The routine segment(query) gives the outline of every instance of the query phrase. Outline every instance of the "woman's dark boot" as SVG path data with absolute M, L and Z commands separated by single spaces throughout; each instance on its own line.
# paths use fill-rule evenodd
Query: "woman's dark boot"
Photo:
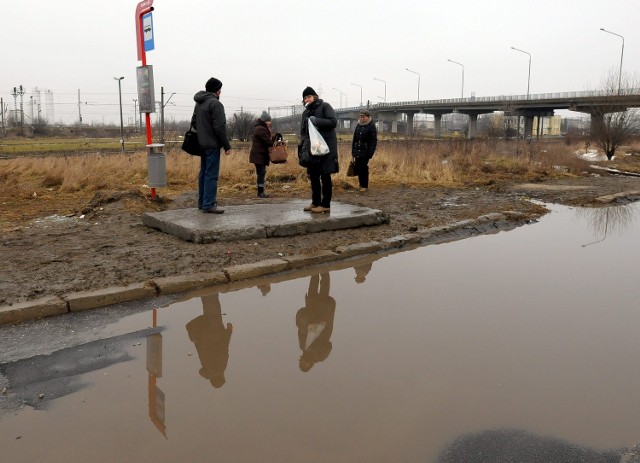
M 258 190 L 258 197 L 262 198 L 266 198 L 269 196 L 265 193 L 264 188 L 265 187 L 260 187 L 259 185 Z

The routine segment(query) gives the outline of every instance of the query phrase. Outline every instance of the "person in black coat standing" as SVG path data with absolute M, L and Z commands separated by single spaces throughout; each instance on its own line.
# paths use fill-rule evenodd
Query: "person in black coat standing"
M 337 123 L 335 112 L 331 105 L 319 98 L 314 89 L 310 87 L 306 87 L 303 92 L 303 104 L 307 107 L 302 115 L 299 151 L 308 151 L 304 154 L 309 161 L 304 163 L 311 182 L 312 196 L 312 201 L 310 205 L 304 207 L 305 211 L 316 213 L 325 213 L 330 212 L 332 193 L 332 182 L 331 175 L 339 171 L 338 159 L 337 138 L 335 130 Z M 329 154 L 318 156 L 309 154 L 310 147 L 309 136 L 309 122 L 313 123 L 327 144 L 330 150 Z
M 352 155 L 355 161 L 355 171 L 358 177 L 359 183 L 359 191 L 366 192 L 368 188 L 369 180 L 369 171 L 368 162 L 374 155 L 377 145 L 377 130 L 371 116 L 370 112 L 366 110 L 362 110 L 359 116 L 359 120 L 354 132 L 352 144 Z
M 257 195 L 261 198 L 269 197 L 265 191 L 265 182 L 266 168 L 269 164 L 269 147 L 273 146 L 274 138 L 270 129 L 272 118 L 265 110 L 256 121 L 255 128 L 253 133 L 251 150 L 250 151 L 249 162 L 254 164 L 256 169 L 257 185 Z
M 191 126 L 196 129 L 199 143 L 205 153 L 200 158 L 200 169 L 198 179 L 198 207 L 202 212 L 219 214 L 224 212 L 223 208 L 217 206 L 217 194 L 220 165 L 220 153 L 223 148 L 226 155 L 231 155 L 231 147 L 226 130 L 226 119 L 224 107 L 219 100 L 221 92 L 222 82 L 212 77 L 206 82 L 204 91 L 197 92 L 193 98 L 196 103 L 191 121 Z

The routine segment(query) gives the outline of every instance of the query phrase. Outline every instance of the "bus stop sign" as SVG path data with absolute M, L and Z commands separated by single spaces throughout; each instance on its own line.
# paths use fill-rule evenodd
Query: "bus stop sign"
M 142 16 L 143 37 L 144 43 L 144 47 L 145 51 L 149 51 L 154 50 L 154 46 L 153 27 L 152 13 L 150 12 Z

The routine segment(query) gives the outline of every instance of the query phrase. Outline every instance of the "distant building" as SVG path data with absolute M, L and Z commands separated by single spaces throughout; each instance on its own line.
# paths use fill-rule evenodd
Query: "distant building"
M 561 136 L 561 128 L 562 118 L 558 114 L 553 116 L 540 118 L 540 125 L 538 122 L 539 117 L 534 117 L 532 133 L 532 137 L 537 138 L 538 136 L 538 127 L 540 127 L 540 136 L 543 137 L 557 136 Z

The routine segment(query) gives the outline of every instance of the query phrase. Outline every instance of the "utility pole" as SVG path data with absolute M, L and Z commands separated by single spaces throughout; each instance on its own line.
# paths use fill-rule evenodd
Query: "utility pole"
M 79 120 L 79 124 L 78 128 L 81 129 L 82 125 L 81 105 L 80 89 L 78 89 L 78 108 Z
M 24 136 L 24 121 L 23 100 L 23 96 L 25 92 L 22 85 L 21 86 L 20 84 L 18 93 L 20 96 L 20 132 L 21 136 Z
M 138 130 L 138 125 L 137 106 L 137 99 L 133 99 L 134 103 L 134 123 L 135 131 L 137 134 Z
M 121 80 L 124 79 L 124 75 L 120 77 L 112 77 L 115 78 L 113 79 L 118 81 L 119 102 L 120 114 L 120 136 L 121 152 L 124 153 L 124 135 L 123 122 L 122 103 Z
M 17 126 L 17 117 L 18 113 L 17 108 L 17 94 L 18 96 L 17 88 L 15 87 L 13 87 L 13 93 L 11 93 L 14 99 L 14 119 L 13 123 L 14 127 Z
M 165 121 L 164 113 L 164 109 L 169 102 L 173 95 L 175 95 L 175 92 L 171 93 L 171 94 L 165 103 L 164 100 L 164 87 L 161 87 L 161 132 L 160 143 L 164 143 L 164 119 Z
M 3 98 L 0 98 L 0 107 L 1 119 L 3 135 L 4 136 L 6 137 L 6 129 L 4 116 L 5 112 L 5 106 L 3 100 Z
M 160 119 L 160 143 L 164 143 L 164 88 L 165 87 L 161 86 L 161 99 L 160 104 L 161 108 Z

